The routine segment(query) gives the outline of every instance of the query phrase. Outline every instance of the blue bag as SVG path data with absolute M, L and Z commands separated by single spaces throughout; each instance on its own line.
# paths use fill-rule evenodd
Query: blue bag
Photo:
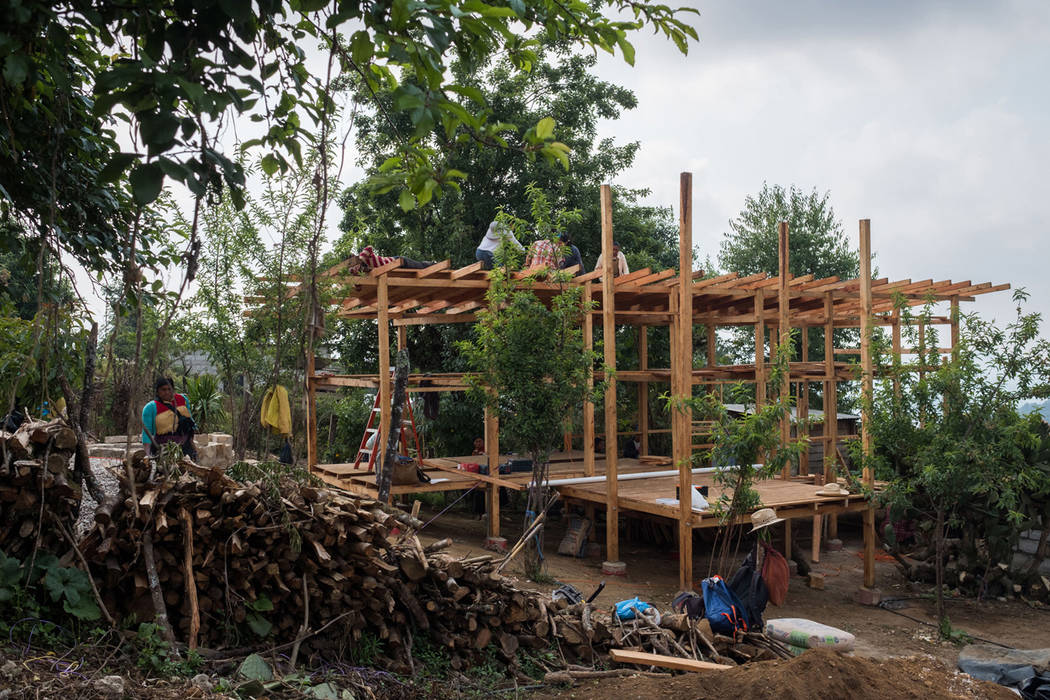
M 625 600 L 620 602 L 615 605 L 615 614 L 618 619 L 623 620 L 629 620 L 634 619 L 639 614 L 644 612 L 650 608 L 650 604 L 640 600 L 637 596 L 634 598 Z
M 737 597 L 726 585 L 723 579 L 716 575 L 701 581 L 705 610 L 705 616 L 709 623 L 713 632 L 732 637 L 735 641 L 738 635 L 748 632 L 748 624 L 745 617 L 744 606 Z

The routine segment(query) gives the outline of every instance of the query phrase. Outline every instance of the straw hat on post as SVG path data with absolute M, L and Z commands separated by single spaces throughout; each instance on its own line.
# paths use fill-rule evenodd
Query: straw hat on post
M 764 508 L 758 510 L 751 514 L 750 518 L 753 526 L 750 532 L 754 532 L 785 520 L 786 519 L 777 517 L 776 512 L 770 508 Z

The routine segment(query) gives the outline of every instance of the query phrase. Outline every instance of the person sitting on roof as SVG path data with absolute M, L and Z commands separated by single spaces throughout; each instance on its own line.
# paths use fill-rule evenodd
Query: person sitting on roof
M 579 266 L 579 270 L 576 271 L 575 276 L 582 274 L 583 266 L 582 258 L 578 247 L 573 244 L 569 235 L 563 232 L 559 236 L 559 241 L 563 249 L 563 253 L 567 249 L 568 253 L 560 258 L 559 269 L 565 269 L 574 266 Z
M 349 258 L 347 272 L 352 275 L 366 274 L 372 270 L 400 259 L 401 267 L 409 269 L 423 269 L 436 263 L 432 261 L 419 261 L 402 256 L 384 256 L 377 253 L 372 246 L 367 246 L 357 254 Z
M 613 273 L 614 277 L 629 274 L 629 269 L 625 257 L 618 242 L 613 242 L 613 251 L 615 258 L 613 269 Z M 599 254 L 594 270 L 601 270 L 603 265 L 603 256 Z
M 491 270 L 495 263 L 495 255 L 502 242 L 506 241 L 520 252 L 524 252 L 524 248 L 514 235 L 510 228 L 494 220 L 490 224 L 486 232 L 476 250 L 476 260 L 482 262 L 482 269 Z
M 559 269 L 559 255 L 558 250 L 553 242 L 545 238 L 539 238 L 531 244 L 526 258 L 525 267 L 527 271 L 546 269 Z

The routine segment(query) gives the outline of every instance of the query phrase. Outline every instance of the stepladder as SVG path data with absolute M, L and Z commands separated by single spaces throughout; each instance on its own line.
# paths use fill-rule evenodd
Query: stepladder
M 377 455 L 381 455 L 385 446 L 380 444 L 380 436 L 379 419 L 383 410 L 380 399 L 380 393 L 377 391 L 369 418 L 355 458 L 354 469 L 358 469 L 362 464 L 366 464 L 369 472 L 374 472 Z M 404 405 L 401 414 L 400 426 L 395 427 L 399 432 L 398 442 L 400 454 L 407 456 L 413 456 L 418 460 L 422 459 L 423 453 L 412 410 L 411 402 L 406 394 Z M 410 454 L 410 449 L 414 449 L 414 455 Z

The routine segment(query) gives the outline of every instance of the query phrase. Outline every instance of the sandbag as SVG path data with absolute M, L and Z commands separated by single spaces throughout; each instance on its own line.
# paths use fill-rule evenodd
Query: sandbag
M 839 629 L 813 621 L 799 618 L 782 618 L 768 621 L 765 628 L 766 636 L 790 645 L 808 648 L 831 648 L 845 652 L 853 650 L 856 641 L 854 635 Z

